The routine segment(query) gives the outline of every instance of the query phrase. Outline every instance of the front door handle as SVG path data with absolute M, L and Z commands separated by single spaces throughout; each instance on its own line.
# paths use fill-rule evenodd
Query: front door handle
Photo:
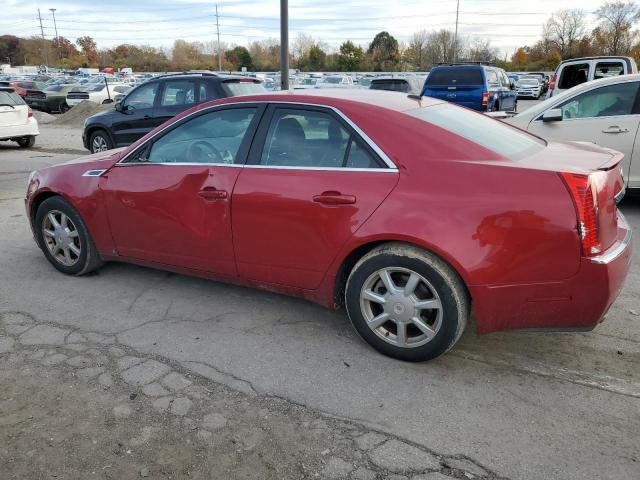
M 313 198 L 313 202 L 320 203 L 326 205 L 341 205 L 356 204 L 356 197 L 352 195 L 344 195 L 339 192 L 335 191 L 326 191 L 319 195 L 315 195 Z
M 198 195 L 207 200 L 222 200 L 227 198 L 228 194 L 226 191 L 217 189 L 212 187 L 206 187 L 198 192 Z
M 610 134 L 614 134 L 625 133 L 629 132 L 629 129 L 625 128 L 624 129 L 618 126 L 610 126 L 602 131 L 603 133 Z

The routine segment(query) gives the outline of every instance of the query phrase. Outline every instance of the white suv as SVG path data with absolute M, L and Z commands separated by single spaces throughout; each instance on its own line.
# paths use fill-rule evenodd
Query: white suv
M 0 84 L 0 140 L 17 142 L 20 147 L 27 148 L 32 147 L 35 142 L 35 138 L 39 133 L 38 125 L 31 109 L 20 96 L 16 93 L 12 87 L 8 87 Z
M 602 56 L 600 57 L 591 57 L 577 58 L 561 62 L 557 68 L 549 83 L 549 89 L 546 98 L 549 98 L 582 83 L 608 77 L 638 73 L 637 67 L 633 58 L 621 56 Z

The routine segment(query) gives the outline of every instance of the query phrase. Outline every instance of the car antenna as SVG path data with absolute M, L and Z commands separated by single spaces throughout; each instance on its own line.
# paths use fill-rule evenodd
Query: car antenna
M 408 94 L 407 96 L 408 98 L 416 100 L 420 102 L 422 99 L 422 94 Z

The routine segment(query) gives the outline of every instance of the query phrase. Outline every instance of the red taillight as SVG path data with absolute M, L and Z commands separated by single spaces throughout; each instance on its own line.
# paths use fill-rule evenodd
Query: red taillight
M 555 89 L 557 79 L 557 75 L 555 74 L 553 74 L 549 82 L 549 89 L 553 90 L 554 89 Z
M 482 95 L 482 104 L 483 106 L 487 106 L 489 102 L 489 98 L 490 96 L 489 92 L 483 92 Z
M 588 175 L 575 174 L 571 173 L 560 173 L 574 201 L 578 218 L 578 231 L 581 241 L 583 255 L 588 256 L 598 255 L 602 250 L 602 246 L 600 242 L 597 215 L 597 199 Z
M 31 108 L 29 106 L 28 109 L 28 118 L 34 117 L 33 116 L 33 112 Z

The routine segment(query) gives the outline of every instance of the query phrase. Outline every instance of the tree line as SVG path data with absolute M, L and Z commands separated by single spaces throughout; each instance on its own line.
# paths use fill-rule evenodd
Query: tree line
M 427 71 L 435 64 L 460 60 L 492 63 L 510 70 L 553 70 L 561 60 L 581 56 L 604 55 L 630 55 L 640 63 L 640 37 L 633 27 L 640 18 L 640 10 L 634 1 L 608 1 L 595 11 L 597 26 L 589 32 L 587 25 L 587 14 L 581 9 L 563 9 L 553 13 L 542 26 L 542 38 L 532 45 L 520 46 L 510 57 L 500 58 L 498 51 L 488 40 L 461 36 L 456 40 L 454 33 L 449 29 L 416 31 L 407 42 L 400 42 L 387 31 L 379 32 L 366 47 L 347 40 L 336 49 L 332 49 L 325 43 L 305 34 L 298 35 L 292 42 L 290 49 L 290 67 L 306 71 Z M 175 40 L 172 48 L 158 48 L 144 45 L 122 44 L 112 48 L 99 48 L 93 38 L 86 36 L 77 38 L 75 43 L 64 37 L 44 40 L 38 37 L 22 38 L 4 34 L 0 39 L 0 62 L 16 65 L 45 65 L 69 69 L 81 67 L 130 67 L 137 71 L 178 71 L 194 69 L 218 69 L 218 46 L 216 42 L 188 42 L 181 39 Z M 220 44 L 220 58 L 223 70 L 238 71 L 245 67 L 248 71 L 275 71 L 279 69 L 280 46 L 276 38 L 250 42 L 248 46 Z

